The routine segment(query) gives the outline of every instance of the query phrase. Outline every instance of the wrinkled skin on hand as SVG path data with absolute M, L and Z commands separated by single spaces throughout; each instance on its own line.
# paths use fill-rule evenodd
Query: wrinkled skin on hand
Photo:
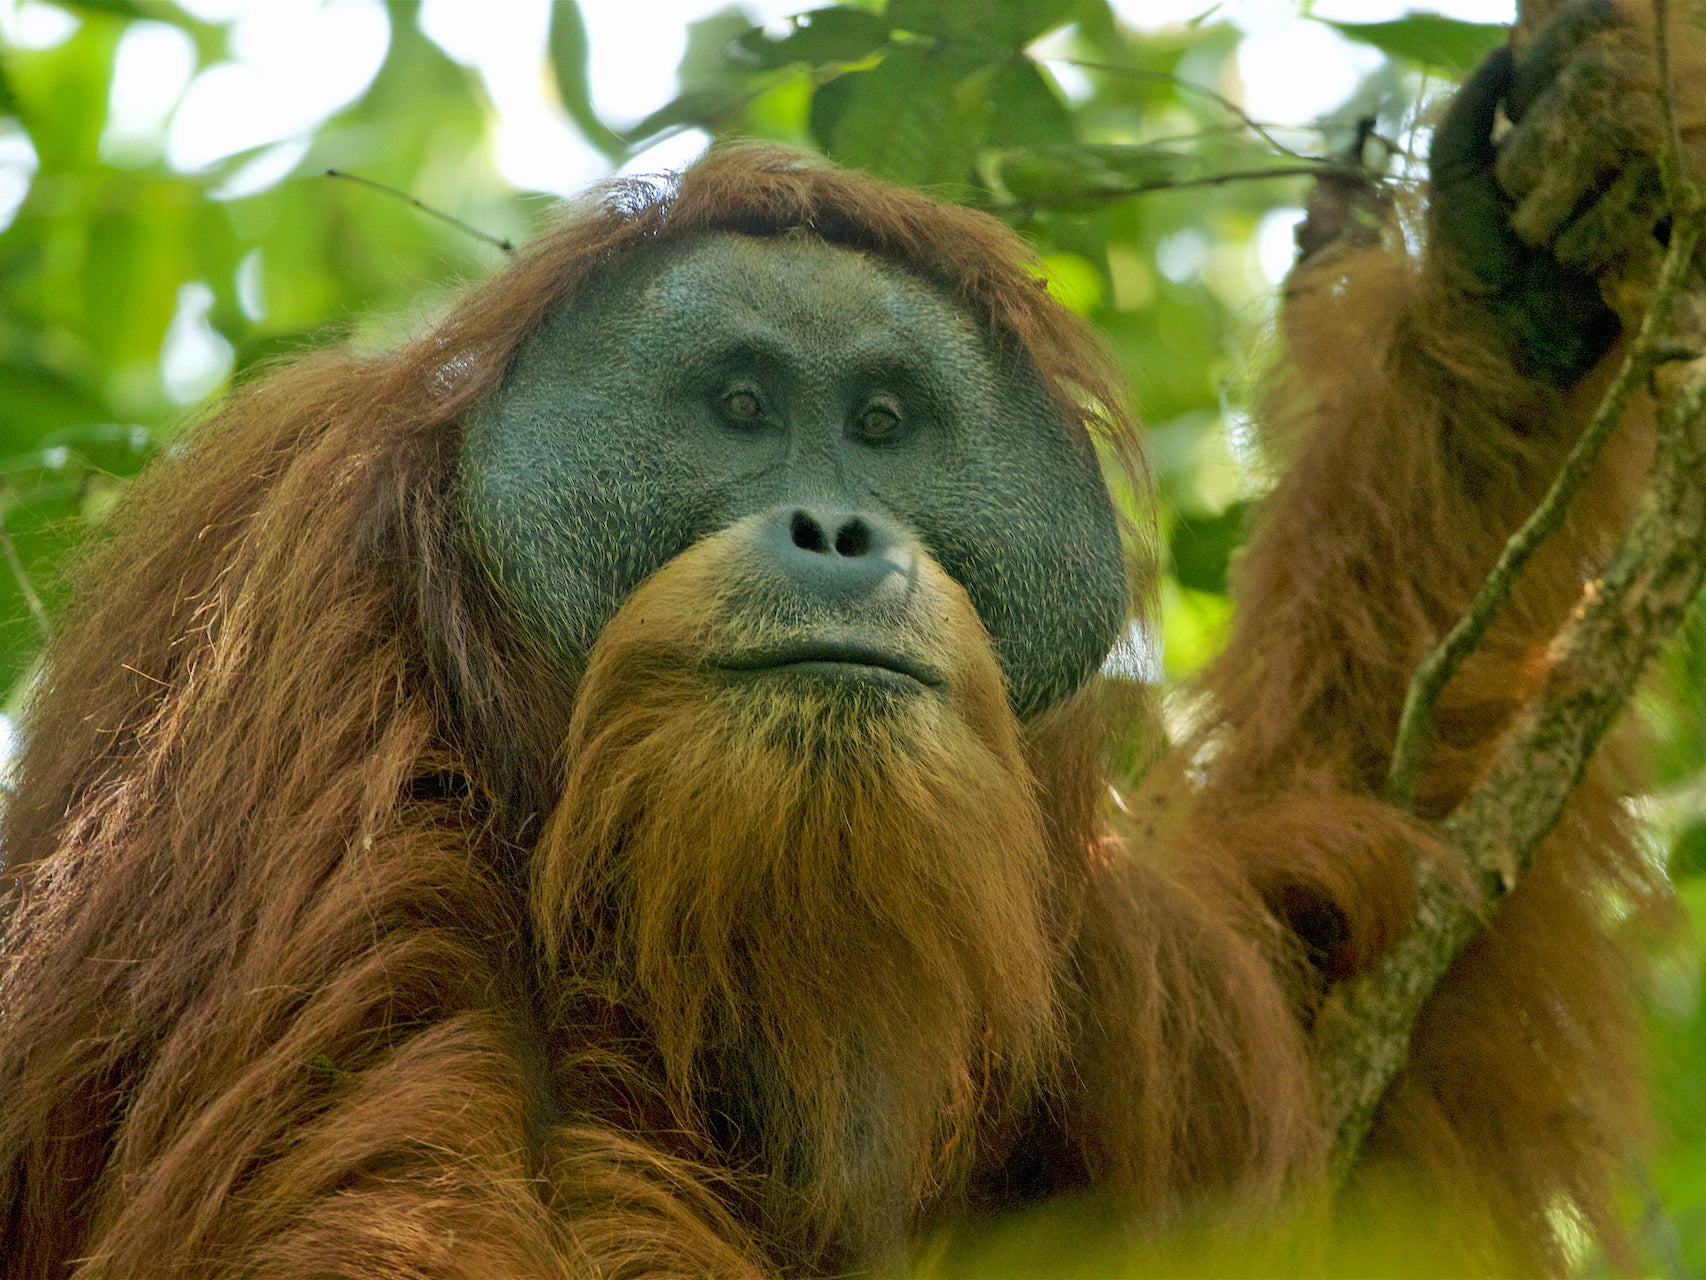
M 1566 269 L 1597 277 L 1645 237 L 1651 236 L 1664 214 L 1664 195 L 1652 146 L 1661 128 L 1656 97 L 1643 89 L 1651 69 L 1651 51 L 1609 41 L 1627 25 L 1610 0 L 1580 0 L 1562 10 L 1514 65 L 1514 77 L 1505 106 L 1514 127 L 1500 143 L 1496 169 L 1499 185 L 1515 204 L 1512 225 L 1526 244 L 1550 250 Z
M 1504 47 L 1491 54 L 1463 85 L 1435 136 L 1431 153 L 1432 213 L 1437 248 L 1464 269 L 1500 325 L 1519 370 L 1560 388 L 1577 382 L 1615 342 L 1622 325 L 1601 297 L 1592 269 L 1603 265 L 1608 219 L 1591 199 L 1578 219 L 1571 216 L 1585 201 L 1578 174 L 1596 183 L 1606 171 L 1642 191 L 1642 172 L 1657 180 L 1650 160 L 1616 171 L 1631 160 L 1628 127 L 1603 110 L 1610 78 L 1593 54 L 1592 37 L 1618 21 L 1615 7 L 1601 0 L 1570 6 L 1546 27 L 1522 59 Z M 1596 96 L 1592 129 L 1575 128 L 1578 110 L 1587 96 Z M 1501 106 L 1512 127 L 1497 145 L 1494 135 Z M 1560 149 L 1574 146 L 1568 167 L 1557 172 Z
M 1432 152 L 1433 214 L 1437 248 L 1458 263 L 1499 322 L 1518 367 L 1539 380 L 1562 388 L 1579 380 L 1638 317 L 1668 234 L 1668 213 L 1657 158 L 1663 132 L 1649 5 L 1631 0 L 1570 0 L 1562 5 L 1528 5 L 1512 48 L 1496 50 L 1468 80 L 1436 133 Z M 1672 34 L 1672 85 L 1686 85 L 1701 74 L 1695 45 Z M 1685 101 L 1680 124 L 1685 143 L 1698 151 L 1702 123 L 1691 118 Z M 1696 8 L 1679 2 L 1672 25 L 1700 23 Z

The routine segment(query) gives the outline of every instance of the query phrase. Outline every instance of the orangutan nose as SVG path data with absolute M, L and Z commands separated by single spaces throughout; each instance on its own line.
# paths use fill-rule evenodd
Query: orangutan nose
M 913 558 L 904 535 L 877 517 L 827 506 L 794 505 L 776 509 L 768 515 L 758 541 L 759 552 L 807 599 L 820 603 L 850 603 L 870 596 L 893 574 L 907 572 Z

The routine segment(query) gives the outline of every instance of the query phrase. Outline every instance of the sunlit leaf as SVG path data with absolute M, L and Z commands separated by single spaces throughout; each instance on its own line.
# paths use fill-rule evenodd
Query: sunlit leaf
M 7 59 L 7 74 L 16 113 L 28 128 L 44 172 L 90 168 L 98 165 L 98 141 L 106 123 L 108 89 L 114 52 L 125 25 L 116 21 L 85 22 L 65 43 L 27 59 L 13 53 Z
M 839 77 L 846 96 L 834 122 L 829 147 L 831 157 L 841 163 L 908 185 L 964 182 L 969 178 L 992 111 L 987 86 L 996 69 L 912 45 L 895 48 L 876 68 Z
M 1088 315 L 1102 303 L 1105 291 L 1103 273 L 1092 263 L 1077 253 L 1054 252 L 1041 255 L 1040 262 L 1044 281 L 1051 295 L 1063 305 L 1080 314 Z
M 552 5 L 547 49 L 559 97 L 565 110 L 591 144 L 608 157 L 615 159 L 625 153 L 625 141 L 601 120 L 592 106 L 587 68 L 589 49 L 587 35 L 578 0 L 558 0 Z
M 890 24 L 867 10 L 845 6 L 837 7 L 812 10 L 789 18 L 790 32 L 778 39 L 771 39 L 762 27 L 753 27 L 737 39 L 736 44 L 742 56 L 756 67 L 771 69 L 802 62 L 813 65 L 855 62 L 865 58 L 888 42 Z
M 1025 58 L 1003 64 L 997 68 L 988 90 L 993 106 L 988 132 L 988 144 L 999 147 L 1060 145 L 1070 143 L 1075 136 L 1072 116 L 1053 85 L 1034 63 Z
M 1355 23 L 1321 20 L 1350 39 L 1373 47 L 1389 55 L 1458 74 L 1468 73 L 1508 38 L 1509 28 L 1502 24 L 1472 23 L 1425 13 L 1412 13 L 1404 18 L 1376 23 Z
M 1223 595 L 1190 590 L 1170 580 L 1163 584 L 1161 594 L 1161 623 L 1164 667 L 1170 677 L 1181 678 L 1199 670 L 1223 649 L 1231 621 L 1231 605 Z
M 1077 20 L 1089 10 L 1107 7 L 1096 0 L 953 0 L 890 0 L 886 13 L 890 25 L 896 29 L 973 44 L 988 44 L 1011 49 L 1018 49 L 1047 32 Z

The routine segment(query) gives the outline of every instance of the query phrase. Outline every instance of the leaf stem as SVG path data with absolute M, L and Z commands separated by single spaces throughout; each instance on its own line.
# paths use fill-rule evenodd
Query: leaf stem
M 507 254 L 513 253 L 516 247 L 509 239 L 496 237 L 395 187 L 336 168 L 327 168 L 324 177 L 348 181 L 391 196 L 434 218 L 438 219 Z
M 0 508 L 0 548 L 3 552 L 16 585 L 28 608 L 35 626 L 43 642 L 51 641 L 51 628 L 44 605 L 29 579 L 9 530 L 6 525 L 4 508 Z

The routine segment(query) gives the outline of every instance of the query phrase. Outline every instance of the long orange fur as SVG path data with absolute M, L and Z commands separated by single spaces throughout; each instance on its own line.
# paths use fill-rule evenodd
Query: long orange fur
M 1520 381 L 1466 314 L 1448 273 L 1387 249 L 1320 257 L 1288 286 L 1290 369 L 1269 414 L 1289 471 L 1265 507 L 1236 579 L 1242 622 L 1201 688 L 1198 734 L 1142 785 L 1135 820 L 1111 812 L 1098 757 L 1106 723 L 1130 695 L 1099 682 L 1029 726 L 1011 721 L 987 641 L 952 583 L 940 583 L 942 659 L 966 674 L 953 723 L 907 725 L 871 747 L 881 778 L 825 746 L 813 772 L 774 747 L 803 709 L 717 704 L 679 660 L 731 563 L 712 538 L 641 589 L 653 628 L 612 624 L 577 692 L 505 618 L 459 535 L 453 486 L 460 427 L 527 335 L 601 261 L 710 228 L 769 235 L 800 228 L 915 269 L 1029 352 L 1062 403 L 1127 475 L 1142 475 L 1136 437 L 1100 346 L 1034 282 L 1014 236 L 983 216 L 770 151 L 732 148 L 667 183 L 622 182 L 573 215 L 422 338 L 382 358 L 320 352 L 250 381 L 138 483 L 97 550 L 48 656 L 5 829 L 5 967 L 0 972 L 0 1275 L 727 1276 L 807 1271 L 868 1189 L 860 1169 L 901 1169 L 912 1230 L 1053 1192 L 1097 1188 L 1133 1220 L 1160 1222 L 1212 1196 L 1257 1211 L 1316 1176 L 1324 1148 L 1304 1046 L 1318 990 L 1287 923 L 1310 916 L 1337 922 L 1327 979 L 1366 965 L 1407 918 L 1410 858 L 1448 856 L 1374 797 L 1410 667 L 1464 603 L 1595 400 L 1592 383 L 1567 400 Z M 1544 1271 L 1559 1259 L 1547 1213 L 1569 1204 L 1597 1223 L 1636 1103 L 1624 974 L 1604 922 L 1607 894 L 1638 903 L 1662 892 L 1629 840 L 1611 777 L 1597 768 L 1522 886 L 1434 999 L 1372 1145 L 1371 1186 L 1392 1169 L 1488 1213 L 1487 1258 Z M 1469 786 L 1623 511 L 1641 446 L 1632 436 L 1443 705 L 1423 800 L 1436 816 Z M 692 1101 L 729 1045 L 765 1045 L 779 1082 L 767 1147 L 731 1149 Z M 893 1082 L 893 1131 L 854 1139 L 842 1042 L 868 1044 Z M 766 1167 L 793 1162 L 812 1174 L 779 1182 Z

